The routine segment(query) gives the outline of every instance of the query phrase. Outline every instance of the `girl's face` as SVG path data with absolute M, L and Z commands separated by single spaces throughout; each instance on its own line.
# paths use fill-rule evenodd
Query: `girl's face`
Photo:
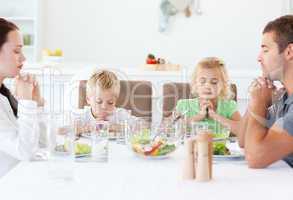
M 195 88 L 199 98 L 206 99 L 211 99 L 209 100 L 215 99 L 219 96 L 223 88 L 223 84 L 220 77 L 219 73 L 216 69 L 202 68 L 197 72 L 197 77 L 195 81 Z
M 22 52 L 23 43 L 22 38 L 20 34 L 17 30 L 13 31 L 10 31 L 7 36 L 7 41 L 5 42 L 0 50 L 0 76 L 4 78 L 12 78 L 19 74 L 19 73 L 22 68 L 25 58 Z
M 92 111 L 95 116 L 104 115 L 108 115 L 112 113 L 115 109 L 117 99 L 115 93 L 111 90 L 98 90 L 95 92 L 96 91 L 92 91 L 92 95 L 88 97 L 87 98 L 88 103 L 91 107 Z

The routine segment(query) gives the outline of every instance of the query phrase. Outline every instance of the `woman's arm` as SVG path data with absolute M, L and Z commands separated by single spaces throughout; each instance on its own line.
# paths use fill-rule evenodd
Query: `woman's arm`
M 16 95 L 19 99 L 18 106 L 18 117 L 16 120 L 15 116 L 10 113 L 11 109 L 8 103 L 6 98 L 2 98 L 0 102 L 0 151 L 6 152 L 7 154 L 20 160 L 27 160 L 31 159 L 38 146 L 40 127 L 39 129 L 38 107 L 37 109 L 38 100 L 42 99 L 40 95 L 39 88 L 34 76 L 29 74 L 17 76 L 15 80 L 15 89 Z
M 37 119 L 37 103 L 33 101 L 25 100 L 20 100 L 18 107 L 18 118 L 16 123 L 12 121 L 11 117 L 15 117 L 13 115 L 9 116 L 9 115 L 1 104 L 2 109 L 0 109 L 0 151 L 4 152 L 13 157 L 19 160 L 27 160 L 31 159 L 38 145 L 39 135 L 39 131 Z

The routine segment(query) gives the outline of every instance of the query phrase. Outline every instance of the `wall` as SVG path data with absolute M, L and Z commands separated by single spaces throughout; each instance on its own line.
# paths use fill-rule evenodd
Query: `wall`
M 270 20 L 285 13 L 288 6 L 288 0 L 206 0 L 202 0 L 202 9 L 204 13 L 201 17 L 194 15 L 188 20 L 182 15 L 173 20 L 172 30 L 165 34 L 158 33 L 159 0 L 125 0 L 121 1 L 107 0 L 100 0 L 96 1 L 90 0 L 44 0 L 43 39 L 43 47 L 64 49 L 66 62 L 91 62 L 104 65 L 133 67 L 143 64 L 147 54 L 151 52 L 157 55 L 168 58 L 171 62 L 192 66 L 201 58 L 207 56 L 220 56 L 227 62 L 229 68 L 238 69 L 252 69 L 258 66 L 256 60 L 259 48 L 261 32 L 265 24 Z

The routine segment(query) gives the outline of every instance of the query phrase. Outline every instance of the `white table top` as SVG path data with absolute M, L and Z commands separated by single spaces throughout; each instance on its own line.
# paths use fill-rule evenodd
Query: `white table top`
M 207 182 L 185 181 L 181 180 L 181 174 L 183 155 L 183 148 L 179 149 L 171 158 L 162 160 L 145 160 L 134 155 L 124 146 L 111 144 L 109 154 L 110 158 L 108 163 L 76 163 L 71 165 L 74 179 L 70 181 L 59 182 L 50 178 L 50 173 L 55 165 L 49 162 L 22 162 L 0 180 L 0 195 L 1 199 L 18 200 L 31 200 L 38 199 L 47 200 L 63 199 L 72 200 L 79 199 L 86 200 L 93 199 L 97 200 L 108 199 L 118 200 L 119 199 L 135 200 L 174 199 L 186 200 L 191 199 L 199 199 L 212 200 L 223 199 L 227 200 L 232 199 L 242 200 L 255 199 L 275 200 L 277 199 L 284 200 L 293 198 L 293 171 L 287 164 L 281 161 L 273 165 L 266 169 L 249 169 L 244 161 L 226 161 L 216 162 L 213 166 L 213 181 Z

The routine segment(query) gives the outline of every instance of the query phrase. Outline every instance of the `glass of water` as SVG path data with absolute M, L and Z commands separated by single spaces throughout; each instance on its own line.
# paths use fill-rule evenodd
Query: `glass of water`
M 210 129 L 210 128 L 207 122 L 191 122 L 191 137 L 195 137 L 196 135 L 204 133 L 209 131 Z
M 91 130 L 92 150 L 92 160 L 98 162 L 106 162 L 108 161 L 109 147 L 109 123 L 105 121 L 100 121 L 98 122 L 94 121 L 96 122 L 91 122 L 91 124 L 93 127 Z
M 50 178 L 63 181 L 69 181 L 74 179 L 74 144 L 75 136 L 73 127 L 69 112 L 64 112 L 60 113 L 50 113 L 48 123 L 48 127 L 47 129 L 48 133 L 49 163 L 49 174 Z

